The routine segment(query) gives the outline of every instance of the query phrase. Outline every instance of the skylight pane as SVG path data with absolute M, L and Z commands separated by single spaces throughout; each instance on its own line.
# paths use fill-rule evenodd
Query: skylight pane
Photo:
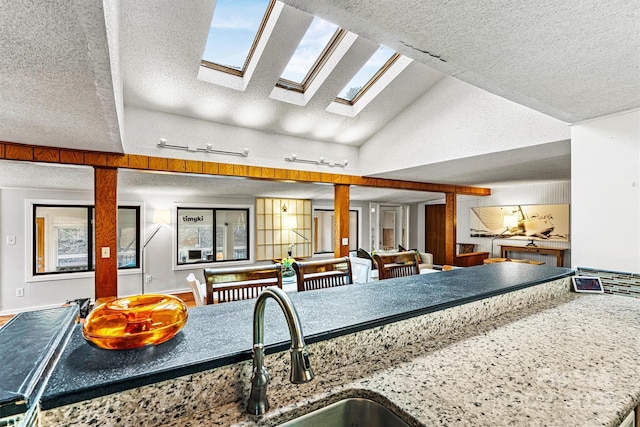
M 381 45 L 374 54 L 343 89 L 338 96 L 338 97 L 351 102 L 356 96 L 395 53 L 394 51 Z
M 290 60 L 281 76 L 281 78 L 300 84 L 304 83 L 303 82 L 338 29 L 338 26 L 323 20 L 321 18 L 315 17 Z
M 242 71 L 269 4 L 269 0 L 217 0 L 216 5 L 207 40 L 203 60 L 230 68 Z

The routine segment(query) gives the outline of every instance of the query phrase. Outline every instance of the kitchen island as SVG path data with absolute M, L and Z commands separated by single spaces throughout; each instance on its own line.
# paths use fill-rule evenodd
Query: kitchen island
M 630 318 L 615 321 L 637 320 L 639 301 L 602 295 L 579 297 L 569 292 L 570 269 L 503 263 L 359 285 L 289 295 L 299 314 L 317 377 L 310 383 L 296 386 L 288 383 L 288 332 L 280 308 L 268 301 L 264 332 L 268 346 L 265 364 L 273 377 L 268 394 L 272 409 L 262 418 L 244 415 L 250 369 L 252 300 L 193 309 L 186 327 L 172 340 L 159 346 L 120 352 L 100 350 L 87 345 L 75 330 L 41 398 L 41 424 L 116 425 L 274 425 L 346 396 L 368 396 L 391 407 L 412 425 L 427 425 L 440 419 L 451 424 L 495 425 L 496 419 L 512 420 L 517 413 L 517 394 L 532 400 L 521 406 L 535 412 L 535 402 L 562 401 L 556 386 L 538 393 L 538 382 L 572 386 L 577 378 L 554 377 L 556 364 L 564 360 L 566 339 L 557 326 L 546 328 L 549 319 L 538 317 L 558 310 L 557 320 L 575 312 L 581 320 L 565 330 L 569 333 L 584 332 L 580 339 L 587 343 L 599 341 L 605 330 L 586 330 L 581 316 L 590 315 L 588 301 L 599 299 L 611 307 L 622 304 Z M 598 417 L 613 423 L 640 400 L 636 368 L 626 362 L 620 371 L 630 380 L 613 393 L 617 401 L 603 400 L 611 408 L 599 411 Z M 550 352 L 541 354 L 524 344 L 535 344 L 532 333 L 544 334 Z M 625 360 L 625 355 L 638 350 L 637 340 L 627 349 L 613 348 L 617 360 Z M 483 411 L 492 413 L 489 420 L 478 413 Z M 597 375 L 610 374 L 609 365 Z M 566 416 L 575 417 L 571 405 Z M 604 322 L 606 328 L 613 327 L 613 322 Z M 503 408 L 516 408 L 512 414 Z

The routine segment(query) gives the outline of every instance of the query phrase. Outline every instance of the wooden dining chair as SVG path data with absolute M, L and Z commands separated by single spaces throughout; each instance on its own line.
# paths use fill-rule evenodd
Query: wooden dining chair
M 353 280 L 351 267 L 351 263 L 349 257 L 302 262 L 293 262 L 293 268 L 296 274 L 297 284 L 297 288 L 299 292 L 340 286 L 352 284 Z
M 393 254 L 381 255 L 377 254 L 373 256 L 378 266 L 378 277 L 380 280 L 384 279 L 409 276 L 419 274 L 419 264 L 416 252 L 414 251 L 407 251 Z
M 275 286 L 282 288 L 282 264 L 270 264 L 257 266 L 243 267 L 219 268 L 204 268 L 204 274 L 206 285 L 206 304 L 219 303 L 256 298 L 266 287 Z

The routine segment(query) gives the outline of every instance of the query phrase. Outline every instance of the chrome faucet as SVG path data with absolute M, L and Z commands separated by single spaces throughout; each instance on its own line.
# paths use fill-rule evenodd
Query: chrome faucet
M 305 383 L 312 380 L 314 375 L 310 365 L 308 353 L 305 345 L 298 315 L 292 303 L 284 291 L 276 287 L 267 287 L 258 297 L 254 306 L 253 329 L 253 372 L 251 380 L 251 391 L 247 406 L 247 413 L 255 415 L 262 415 L 270 408 L 266 395 L 267 387 L 270 377 L 264 365 L 264 312 L 267 298 L 272 298 L 276 300 L 283 311 L 288 325 L 291 338 L 291 370 L 290 381 L 295 384 Z

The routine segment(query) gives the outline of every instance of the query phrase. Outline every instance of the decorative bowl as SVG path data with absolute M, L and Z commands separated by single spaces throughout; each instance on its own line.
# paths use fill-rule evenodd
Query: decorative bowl
M 82 329 L 83 337 L 90 342 L 100 348 L 117 350 L 138 348 L 151 344 L 156 345 L 167 341 L 183 328 L 188 318 L 187 307 L 181 299 L 170 295 L 152 294 L 144 294 L 114 300 L 100 305 L 90 312 L 85 321 Z

